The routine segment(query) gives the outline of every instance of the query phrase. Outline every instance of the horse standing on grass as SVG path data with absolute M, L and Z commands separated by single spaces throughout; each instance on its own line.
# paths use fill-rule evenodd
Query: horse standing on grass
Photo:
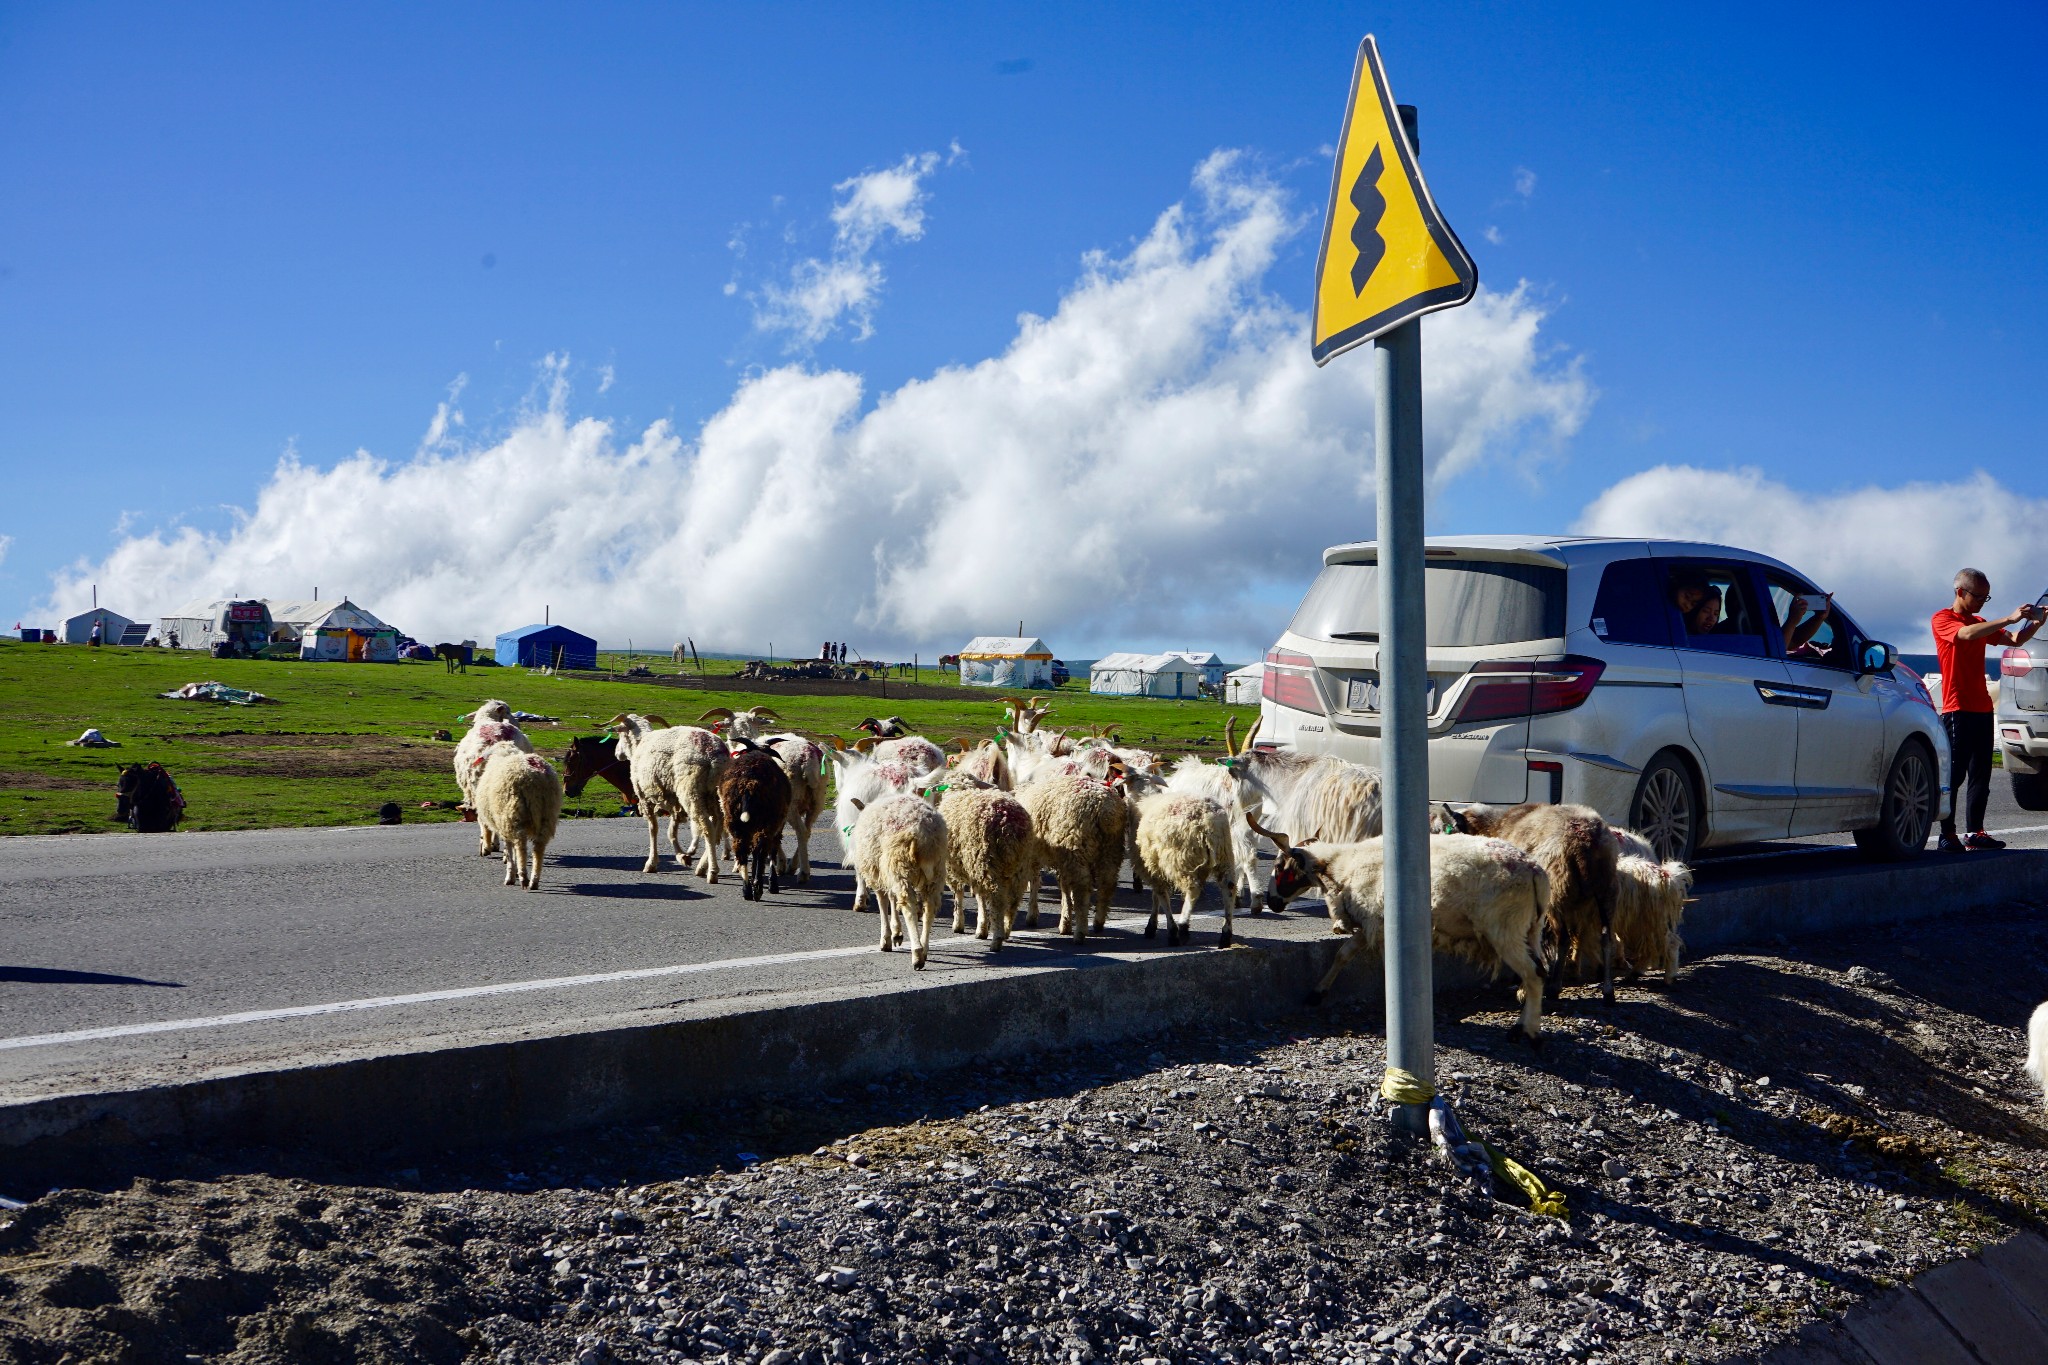
M 434 645 L 434 653 L 443 660 L 447 673 L 466 672 L 468 657 L 462 646 L 445 642 Z

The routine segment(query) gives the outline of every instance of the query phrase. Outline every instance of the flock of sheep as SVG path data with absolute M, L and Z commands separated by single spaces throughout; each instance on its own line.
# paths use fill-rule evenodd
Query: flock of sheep
M 783 876 L 808 884 L 810 833 L 825 809 L 828 765 L 843 864 L 855 870 L 854 909 L 876 898 L 881 951 L 909 945 L 913 968 L 923 968 L 946 890 L 953 892 L 952 931 L 965 932 L 967 899 L 975 899 L 979 936 L 1000 951 L 1028 895 L 1030 927 L 1038 927 L 1041 875 L 1051 870 L 1059 890 L 1059 931 L 1079 942 L 1102 929 L 1124 865 L 1153 899 L 1146 937 L 1165 919 L 1168 944 L 1187 942 L 1195 903 L 1212 880 L 1224 893 L 1219 947 L 1231 946 L 1237 904 L 1259 905 L 1259 840 L 1279 850 L 1264 901 L 1275 910 L 1302 893 L 1320 893 L 1345 943 L 1317 992 L 1319 998 L 1359 947 L 1378 948 L 1385 906 L 1380 783 L 1376 770 L 1336 759 L 1238 744 L 1230 721 L 1220 761 L 1188 756 L 1174 762 L 1120 742 L 1112 728 L 1084 738 L 1042 727 L 1048 704 L 1004 699 L 1005 723 L 992 741 L 947 750 L 891 720 L 862 722 L 871 735 L 854 744 L 768 731 L 772 709 L 715 709 L 690 727 L 630 712 L 611 719 L 605 737 L 575 740 L 567 759 L 569 779 L 536 753 L 502 701 L 484 702 L 455 753 L 455 775 L 479 826 L 481 854 L 504 844 L 505 884 L 535 888 L 567 794 L 600 775 L 631 797 L 648 823 L 647 873 L 661 870 L 660 820 L 678 861 L 715 884 L 726 856 L 750 901 L 779 891 Z M 1676 972 L 1691 871 L 1679 863 L 1660 863 L 1645 841 L 1581 806 L 1438 807 L 1442 832 L 1430 837 L 1431 905 L 1434 947 L 1521 982 L 1523 1033 L 1535 1040 L 1552 959 L 1573 978 L 1597 969 L 1610 1000 L 1615 970 Z

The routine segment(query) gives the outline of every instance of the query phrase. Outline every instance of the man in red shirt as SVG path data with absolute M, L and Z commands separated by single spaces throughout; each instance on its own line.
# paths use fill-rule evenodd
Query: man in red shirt
M 1975 614 L 1990 599 L 1989 579 L 1979 570 L 1964 567 L 1955 577 L 1953 606 L 1934 613 L 1931 622 L 1941 674 L 1940 710 L 1951 748 L 1951 814 L 1943 823 L 1938 846 L 1943 852 L 1996 849 L 2005 845 L 1983 830 L 1992 765 L 1994 708 L 1986 683 L 1985 655 L 1989 644 L 2018 645 L 2030 640 L 2043 623 L 2043 609 L 2026 603 L 2007 616 L 1992 621 Z M 1966 779 L 1968 786 L 1968 839 L 1957 839 L 1955 816 L 1964 801 Z M 2015 635 L 2004 628 L 2022 621 L 2026 623 Z

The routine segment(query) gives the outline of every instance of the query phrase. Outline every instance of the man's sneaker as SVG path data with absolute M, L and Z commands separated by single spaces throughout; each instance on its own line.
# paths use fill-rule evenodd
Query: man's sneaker
M 1970 833 L 1963 845 L 1970 850 L 1984 851 L 2003 849 L 2007 844 L 1984 831 L 1980 830 Z
M 1958 837 L 1951 833 L 1943 832 L 1938 839 L 1937 846 L 1938 851 L 1945 853 L 1961 853 L 1965 851 L 1965 845 Z

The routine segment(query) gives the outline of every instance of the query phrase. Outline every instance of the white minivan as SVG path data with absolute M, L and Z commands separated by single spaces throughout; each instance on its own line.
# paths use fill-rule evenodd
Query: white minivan
M 1947 802 L 1948 743 L 1928 694 L 1890 645 L 1866 638 L 1838 603 L 1817 631 L 1788 631 L 1796 600 L 1823 597 L 1802 574 L 1764 555 L 1712 544 L 1595 538 L 1477 536 L 1427 541 L 1425 577 L 1431 800 L 1458 803 L 1575 802 L 1646 835 L 1665 858 L 1687 859 L 1700 847 L 1851 830 L 1866 855 L 1895 859 L 1917 854 Z M 1377 546 L 1367 542 L 1332 547 L 1286 632 L 1266 656 L 1260 742 L 1379 766 Z

